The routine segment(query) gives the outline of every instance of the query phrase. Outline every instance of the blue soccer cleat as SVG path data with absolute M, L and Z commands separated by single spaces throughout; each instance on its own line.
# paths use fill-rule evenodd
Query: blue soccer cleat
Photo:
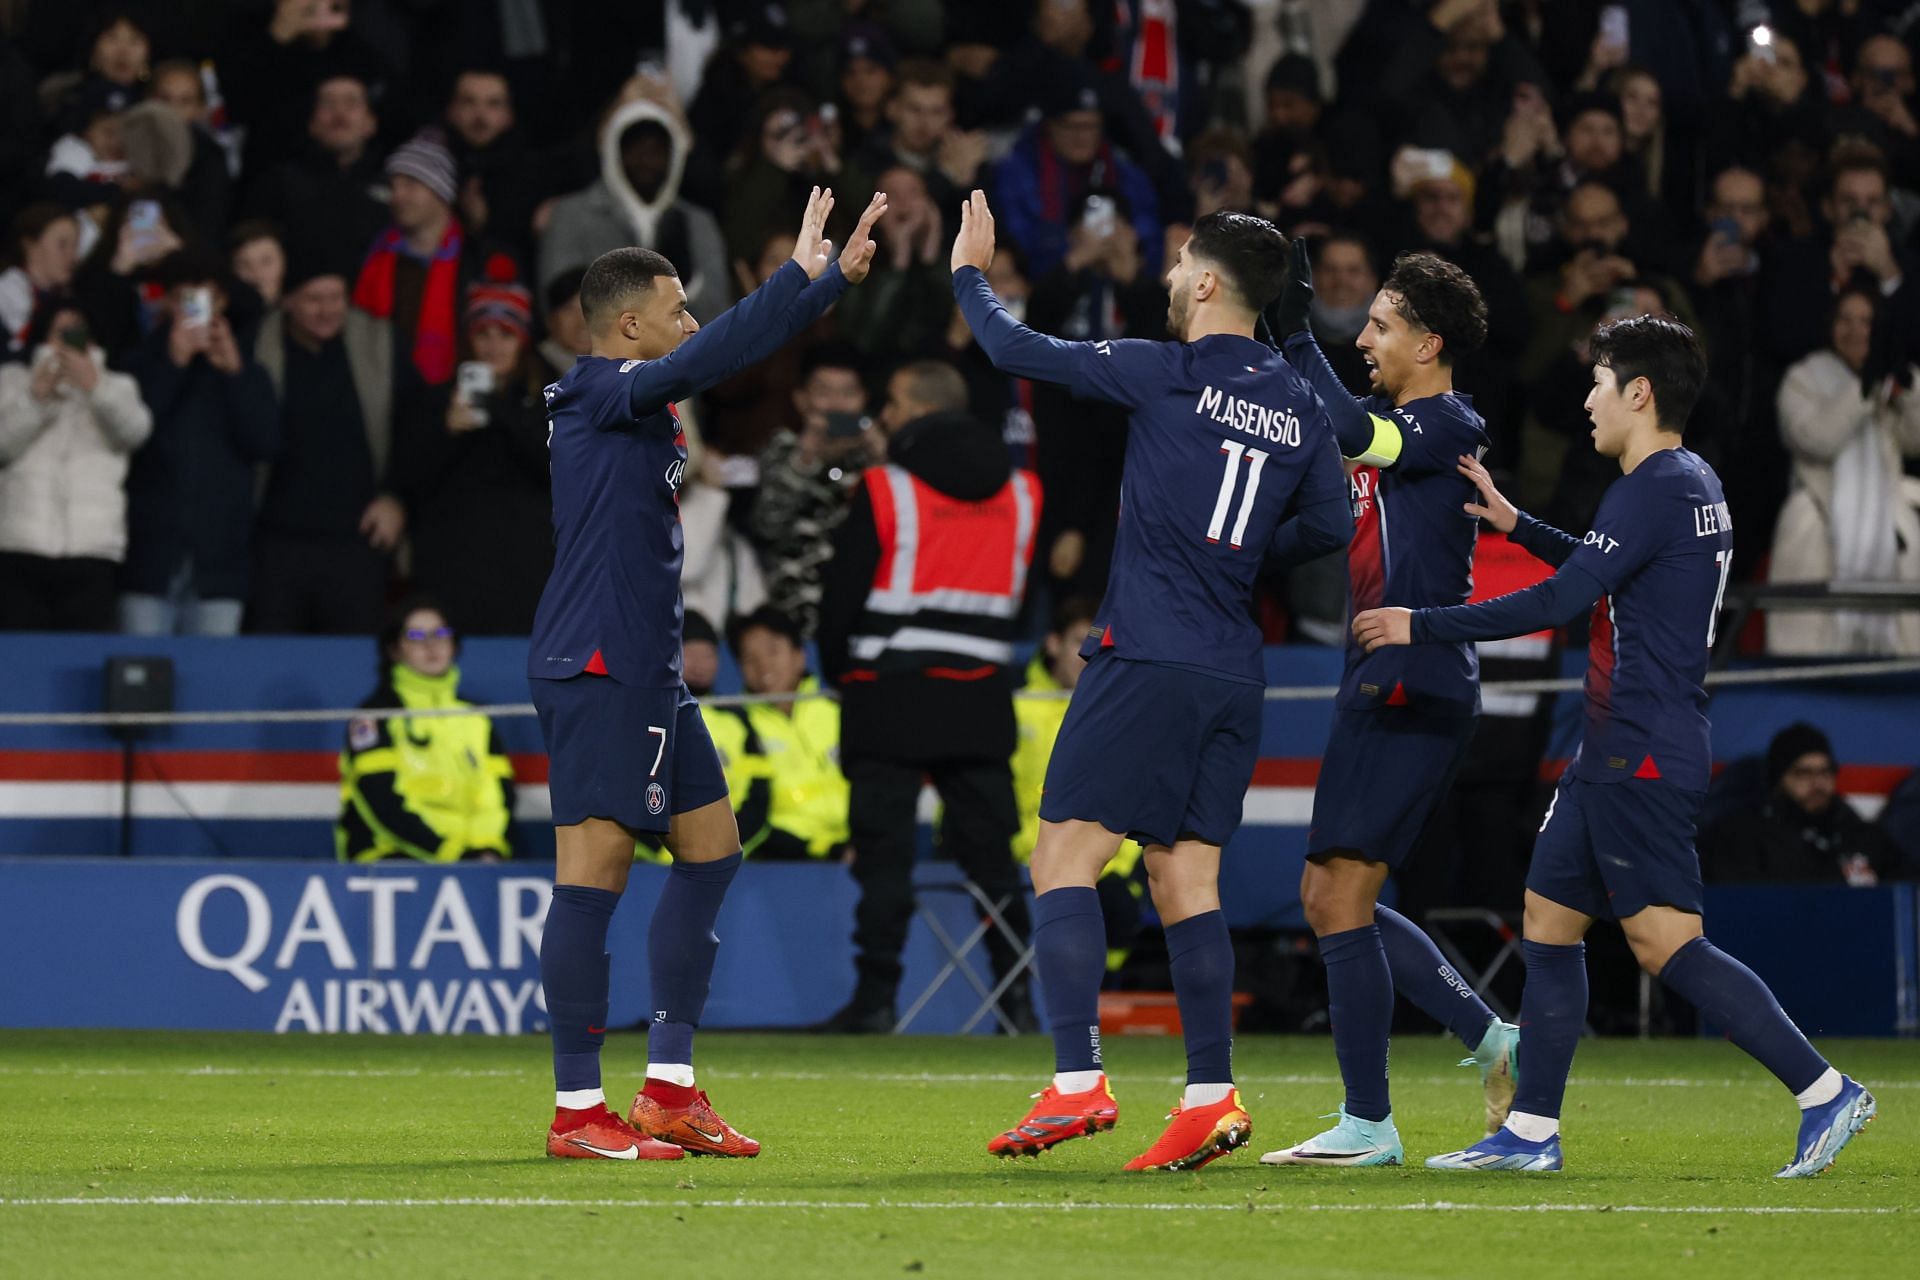
M 1559 1171 L 1564 1167 L 1559 1134 L 1538 1142 L 1526 1141 L 1504 1127 L 1466 1149 L 1429 1158 L 1424 1162 L 1428 1168 L 1446 1171 L 1476 1171 L 1508 1170 L 1531 1173 Z
M 1520 1041 L 1520 1027 L 1496 1018 L 1488 1026 L 1481 1042 L 1472 1055 L 1460 1062 L 1460 1066 L 1477 1066 L 1480 1072 L 1483 1087 L 1485 1132 L 1489 1137 L 1499 1131 L 1509 1114 L 1516 1091 L 1519 1073 L 1518 1057 Z
M 1260 1163 L 1270 1165 L 1312 1165 L 1350 1167 L 1373 1166 L 1397 1166 L 1403 1163 L 1403 1147 L 1391 1116 L 1377 1123 L 1351 1116 L 1342 1109 L 1335 1127 L 1296 1146 L 1267 1153 L 1261 1157 Z
M 1799 1132 L 1796 1158 L 1776 1174 L 1776 1178 L 1806 1178 L 1816 1176 L 1831 1166 L 1839 1153 L 1877 1114 L 1877 1104 L 1873 1095 L 1852 1078 L 1843 1076 L 1840 1092 L 1829 1102 L 1803 1111 Z

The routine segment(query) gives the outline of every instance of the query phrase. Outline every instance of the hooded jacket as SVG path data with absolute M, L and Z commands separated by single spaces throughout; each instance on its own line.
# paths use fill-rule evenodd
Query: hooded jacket
M 962 679 L 940 678 L 924 670 L 882 669 L 873 678 L 847 682 L 842 687 L 842 755 L 845 761 L 864 757 L 916 762 L 952 759 L 1009 760 L 1016 744 L 1010 668 L 994 665 L 987 675 Z M 888 461 L 946 496 L 968 502 L 984 501 L 1000 491 L 1013 475 L 1006 448 L 997 431 L 959 412 L 940 412 L 919 418 L 895 432 L 888 444 Z M 833 558 L 826 564 L 818 643 L 822 666 L 829 681 L 840 685 L 851 667 L 850 639 L 864 609 L 883 550 L 871 500 L 864 485 L 855 491 L 849 513 L 835 533 Z
M 603 252 L 636 244 L 664 253 L 676 266 L 694 316 L 708 321 L 728 307 L 731 298 L 725 244 L 713 214 L 678 197 L 691 141 L 679 119 L 652 101 L 634 101 L 617 110 L 600 135 L 601 177 L 584 189 L 557 200 L 539 250 L 539 283 L 541 287 L 566 270 L 586 267 Z M 621 160 L 621 138 L 628 129 L 647 120 L 660 124 L 670 136 L 672 156 L 666 178 L 653 201 L 643 200 L 628 181 Z

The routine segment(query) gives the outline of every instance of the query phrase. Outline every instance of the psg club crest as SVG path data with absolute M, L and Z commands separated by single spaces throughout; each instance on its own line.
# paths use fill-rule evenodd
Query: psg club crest
M 665 808 L 665 795 L 663 787 L 657 782 L 653 782 L 648 785 L 646 793 L 646 801 L 648 812 L 658 816 Z

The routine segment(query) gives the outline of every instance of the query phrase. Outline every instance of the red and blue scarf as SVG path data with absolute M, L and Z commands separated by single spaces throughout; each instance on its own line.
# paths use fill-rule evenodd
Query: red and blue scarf
M 412 347 L 412 363 L 429 385 L 442 385 L 452 378 L 456 363 L 458 280 L 463 247 L 463 231 L 458 219 L 451 219 L 439 246 L 430 260 Z M 378 318 L 388 318 L 393 314 L 396 270 L 399 256 L 406 252 L 406 234 L 397 227 L 389 227 L 376 239 L 364 263 L 353 293 L 353 305 Z

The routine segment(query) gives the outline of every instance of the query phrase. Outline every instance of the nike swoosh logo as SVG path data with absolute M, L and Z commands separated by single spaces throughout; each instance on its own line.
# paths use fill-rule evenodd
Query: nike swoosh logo
M 709 1141 L 717 1143 L 723 1141 L 724 1131 L 710 1133 L 689 1122 L 688 1127 L 697 1135 Z
M 638 1146 L 630 1145 L 622 1149 L 611 1150 L 598 1147 L 579 1139 L 569 1139 L 570 1143 L 583 1150 L 605 1158 L 632 1161 L 639 1159 Z

